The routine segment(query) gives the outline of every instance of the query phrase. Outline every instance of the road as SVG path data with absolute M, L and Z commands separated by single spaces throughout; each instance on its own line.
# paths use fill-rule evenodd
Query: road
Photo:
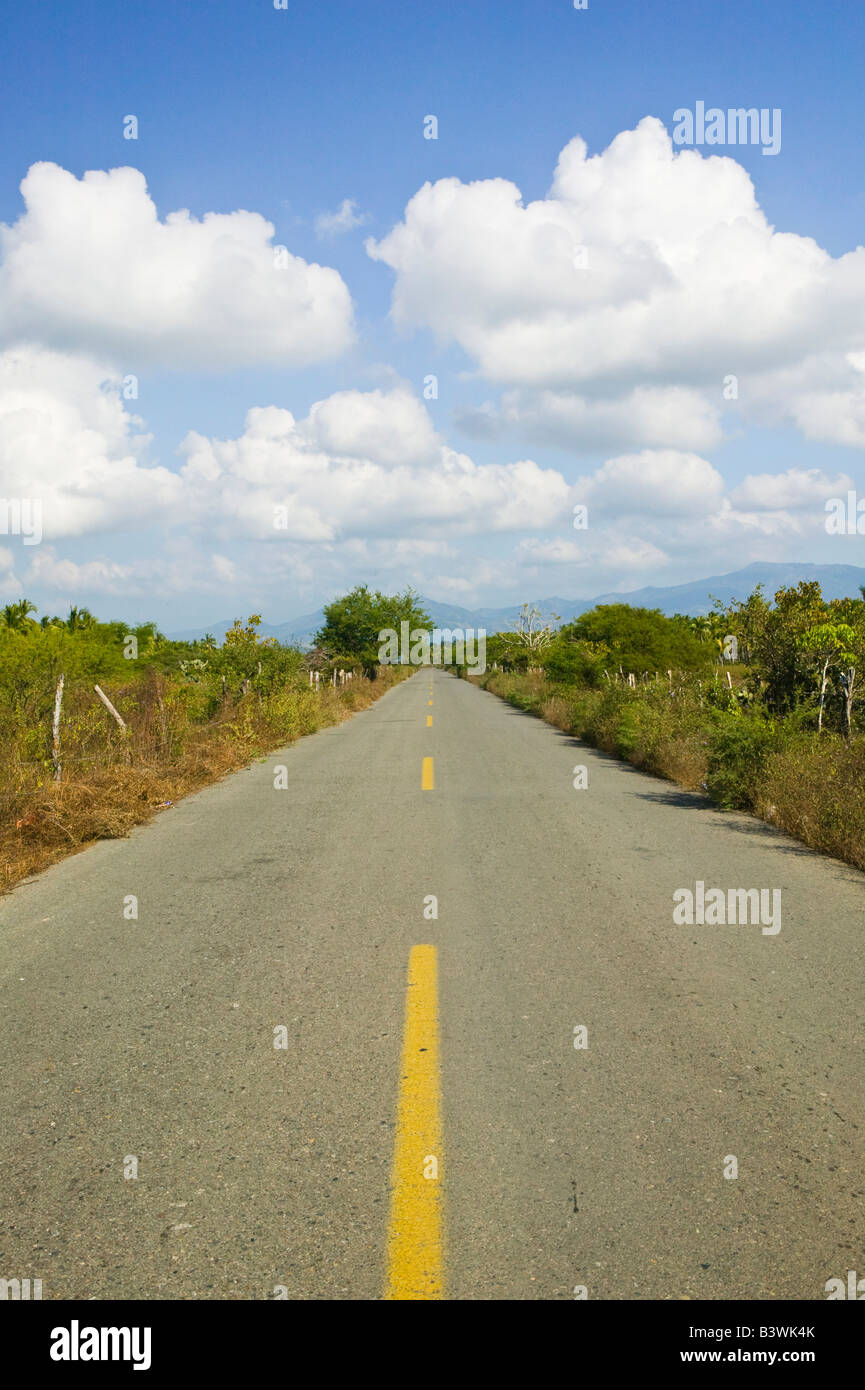
M 0 901 L 0 1049 L 4 1058 L 0 1107 L 0 1277 L 42 1278 L 44 1299 L 572 1299 L 584 1289 L 589 1299 L 825 1298 L 825 1281 L 864 1267 L 865 1113 L 862 954 L 864 877 L 743 815 L 719 813 L 703 800 L 600 754 L 447 673 L 423 669 L 348 723 L 312 736 L 181 802 L 124 840 L 101 843 L 43 873 Z M 708 886 L 781 889 L 782 930 L 771 936 L 758 925 L 675 925 L 672 894 L 699 881 Z M 574 766 L 586 766 L 588 786 L 574 788 Z M 423 916 L 431 894 L 439 916 Z

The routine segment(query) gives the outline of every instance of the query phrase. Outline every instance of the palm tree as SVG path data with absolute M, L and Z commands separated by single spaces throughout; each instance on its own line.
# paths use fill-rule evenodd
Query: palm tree
M 33 620 L 29 617 L 29 613 L 37 611 L 36 606 L 28 600 L 24 599 L 7 605 L 2 609 L 2 622 L 7 628 L 19 631 L 25 631 L 28 627 L 33 625 Z
M 71 606 L 66 625 L 71 632 L 83 631 L 93 627 L 96 622 L 94 615 L 86 608 L 79 609 L 77 606 Z

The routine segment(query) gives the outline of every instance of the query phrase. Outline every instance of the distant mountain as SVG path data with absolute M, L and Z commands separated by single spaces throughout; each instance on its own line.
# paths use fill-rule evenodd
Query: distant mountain
M 546 614 L 557 614 L 563 622 L 569 622 L 600 603 L 627 603 L 634 606 L 660 609 L 664 614 L 683 613 L 698 616 L 711 612 L 713 597 L 728 603 L 733 599 L 745 599 L 761 583 L 770 599 L 780 587 L 795 585 L 802 580 L 817 580 L 825 598 L 858 597 L 860 586 L 865 585 L 865 568 L 849 565 L 756 562 L 737 571 L 669 587 L 650 586 L 628 592 L 610 592 L 586 599 L 567 599 L 554 596 L 533 601 Z M 519 605 L 470 609 L 422 598 L 422 604 L 436 627 L 484 629 L 488 634 L 509 629 L 519 613 Z M 325 623 L 323 608 L 277 625 L 261 623 L 260 633 L 287 644 L 311 645 L 316 631 Z M 195 640 L 210 632 L 220 643 L 233 623 L 224 621 L 202 628 L 168 634 L 175 640 Z
M 755 562 L 738 571 L 670 587 L 648 587 L 625 594 L 607 594 L 595 599 L 592 603 L 627 602 L 635 606 L 659 608 L 668 615 L 677 612 L 698 616 L 711 612 L 711 599 L 718 598 L 727 603 L 732 599 L 746 599 L 760 583 L 771 600 L 779 588 L 792 586 L 802 581 L 818 581 L 825 599 L 860 597 L 859 589 L 865 582 L 865 568 L 850 565 L 832 564 Z

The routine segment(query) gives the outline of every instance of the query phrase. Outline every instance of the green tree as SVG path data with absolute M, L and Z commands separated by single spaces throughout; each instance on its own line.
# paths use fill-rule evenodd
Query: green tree
M 596 686 L 601 684 L 604 671 L 611 663 L 611 648 L 605 641 L 592 641 L 574 635 L 569 627 L 557 634 L 544 652 L 542 660 L 547 677 L 557 683 Z
M 689 620 L 678 617 L 667 617 L 660 611 L 619 603 L 596 606 L 561 630 L 562 639 L 587 644 L 583 649 L 584 657 L 603 652 L 614 666 L 621 667 L 623 672 L 639 673 L 667 669 L 697 671 L 715 659 L 712 649 L 690 630 Z
M 409 587 L 403 594 L 385 595 L 379 591 L 371 592 L 367 585 L 358 585 L 348 594 L 335 600 L 324 608 L 325 622 L 315 636 L 315 642 L 333 658 L 343 657 L 360 661 L 368 669 L 376 665 L 381 642 L 379 634 L 386 629 L 400 634 L 401 622 L 409 622 L 409 631 L 418 628 L 432 628 L 431 618 L 420 605 L 419 596 Z
M 802 656 L 800 641 L 809 630 L 827 621 L 829 614 L 818 581 L 804 581 L 791 588 L 781 588 L 775 593 L 774 607 L 766 599 L 760 586 L 744 601 L 734 601 L 727 612 L 731 632 L 740 639 L 750 665 L 749 688 L 775 713 L 786 713 L 813 696 L 813 676 Z
M 67 628 L 72 632 L 81 632 L 95 627 L 97 621 L 93 614 L 86 608 L 79 608 L 72 605 L 66 623 Z
M 5 606 L 1 613 L 3 623 L 7 628 L 21 632 L 37 627 L 33 620 L 28 615 L 36 610 L 36 605 L 24 599 Z
M 858 664 L 857 631 L 850 624 L 841 622 L 825 622 L 816 624 L 797 637 L 796 642 L 798 650 L 805 655 L 808 662 L 814 664 L 819 682 L 818 732 L 822 731 L 826 694 L 832 670 L 837 670 L 840 679 L 847 673 L 847 679 L 841 681 L 845 694 L 845 723 L 848 734 L 851 720 L 853 692 L 855 688 L 855 668 Z M 846 698 L 848 687 L 851 699 L 848 705 Z M 852 676 L 849 671 L 854 668 Z

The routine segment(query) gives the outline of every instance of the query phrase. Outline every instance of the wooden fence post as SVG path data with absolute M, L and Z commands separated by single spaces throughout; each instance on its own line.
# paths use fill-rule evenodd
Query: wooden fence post
M 60 718 L 65 677 L 62 673 L 59 678 L 55 696 L 53 723 L 53 755 L 54 781 L 60 781 L 62 769 L 60 759 Z
M 113 716 L 125 734 L 127 731 L 127 727 L 124 721 L 114 706 L 102 690 L 98 684 L 93 687 L 95 691 L 105 706 Z

